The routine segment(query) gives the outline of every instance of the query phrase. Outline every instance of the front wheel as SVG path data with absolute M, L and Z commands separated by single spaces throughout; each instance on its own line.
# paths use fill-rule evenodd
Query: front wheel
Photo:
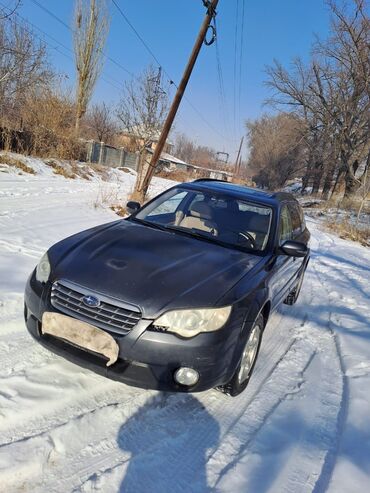
M 221 387 L 221 390 L 225 393 L 233 397 L 238 395 L 247 387 L 255 365 L 261 343 L 264 324 L 264 320 L 261 314 L 259 315 L 254 323 L 246 341 L 242 354 L 240 362 L 232 378 L 228 383 Z

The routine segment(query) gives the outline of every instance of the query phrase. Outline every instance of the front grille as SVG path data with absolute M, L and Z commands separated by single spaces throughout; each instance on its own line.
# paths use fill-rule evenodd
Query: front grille
M 96 295 L 100 302 L 99 306 L 95 307 L 86 306 L 82 300 L 85 296 L 95 294 L 94 292 L 68 281 L 60 280 L 53 284 L 51 292 L 51 303 L 55 308 L 64 313 L 103 329 L 117 334 L 124 335 L 128 333 L 138 322 L 141 318 L 142 314 L 137 308 L 114 299 L 97 294 Z

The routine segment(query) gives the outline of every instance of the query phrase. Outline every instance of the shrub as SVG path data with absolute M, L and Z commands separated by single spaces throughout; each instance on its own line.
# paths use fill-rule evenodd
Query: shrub
M 347 239 L 358 242 L 365 246 L 370 246 L 370 226 L 362 224 L 351 221 L 349 217 L 347 217 L 336 219 L 331 218 L 327 218 L 324 222 L 325 226 L 328 230 L 333 232 L 343 239 Z

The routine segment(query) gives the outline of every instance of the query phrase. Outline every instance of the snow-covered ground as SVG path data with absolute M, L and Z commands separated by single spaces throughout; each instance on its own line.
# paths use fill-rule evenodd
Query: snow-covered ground
M 312 256 L 299 302 L 293 307 L 283 306 L 268 322 L 261 351 L 251 383 L 243 394 L 233 400 L 215 390 L 193 395 L 163 393 L 132 388 L 103 378 L 69 363 L 38 346 L 27 333 L 23 320 L 23 289 L 27 277 L 42 254 L 51 244 L 72 233 L 117 218 L 112 211 L 94 206 L 102 184 L 97 181 L 69 180 L 46 172 L 36 176 L 0 173 L 0 491 L 42 493 L 95 492 L 253 492 L 364 492 L 370 489 L 370 310 L 369 302 L 370 250 L 320 231 L 319 223 L 312 219 L 307 222 L 312 233 Z M 117 186 L 121 199 L 131 190 L 134 176 L 122 173 Z M 154 194 L 174 183 L 156 179 L 150 194 Z

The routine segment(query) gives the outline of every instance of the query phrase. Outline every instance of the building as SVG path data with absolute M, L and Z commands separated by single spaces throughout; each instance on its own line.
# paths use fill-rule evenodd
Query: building
M 145 143 L 147 148 L 154 150 L 158 142 L 160 136 L 160 132 L 154 132 L 153 135 L 147 138 L 145 136 L 146 132 L 140 130 L 129 132 L 119 132 L 116 137 L 119 147 L 123 147 L 126 151 L 134 152 L 144 147 Z M 174 145 L 170 142 L 166 142 L 164 148 L 164 152 L 169 153 L 173 152 Z

